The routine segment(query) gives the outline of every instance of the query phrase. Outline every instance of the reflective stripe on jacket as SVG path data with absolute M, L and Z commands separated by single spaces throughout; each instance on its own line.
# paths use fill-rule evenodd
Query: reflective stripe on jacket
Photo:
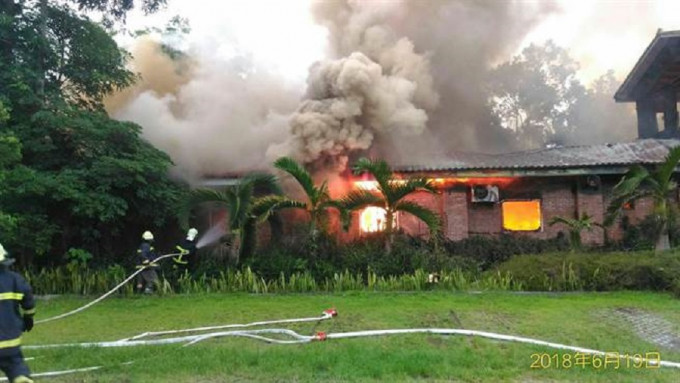
M 5 269 L 0 268 L 0 355 L 4 351 L 8 351 L 19 346 L 21 342 L 21 336 L 23 329 L 22 310 L 24 315 L 31 315 L 35 313 L 35 301 L 30 287 L 23 277 L 18 274 Z

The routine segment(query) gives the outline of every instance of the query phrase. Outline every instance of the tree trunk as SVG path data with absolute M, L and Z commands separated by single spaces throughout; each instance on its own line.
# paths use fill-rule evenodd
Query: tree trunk
M 661 234 L 658 236 L 655 247 L 655 251 L 662 251 L 669 250 L 670 248 L 670 241 L 666 223 L 665 225 L 664 223 L 663 228 Z
M 394 240 L 393 223 L 394 218 L 394 214 L 389 208 L 386 213 L 385 232 L 386 235 L 385 250 L 388 255 L 391 254 Z
M 665 201 L 657 208 L 663 213 L 658 214 L 656 218 L 660 221 L 660 225 L 659 233 L 657 238 L 655 247 L 655 251 L 664 251 L 670 249 L 670 243 L 668 225 L 668 221 L 666 211 L 666 205 Z
M 241 244 L 242 240 L 240 232 L 235 232 L 232 236 L 232 240 L 230 246 L 229 254 L 231 259 L 235 261 L 236 264 L 238 264 L 240 260 Z
M 39 23 L 38 25 L 40 42 L 38 52 L 38 77 L 36 85 L 36 94 L 42 103 L 44 101 L 45 93 L 45 71 L 46 73 L 45 62 L 48 40 L 47 35 L 47 0 L 40 0 L 39 7 Z

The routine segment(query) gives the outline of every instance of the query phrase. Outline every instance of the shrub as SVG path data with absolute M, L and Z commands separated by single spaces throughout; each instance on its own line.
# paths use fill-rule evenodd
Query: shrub
M 445 249 L 449 255 L 455 255 L 471 259 L 477 263 L 480 270 L 487 270 L 517 254 L 538 254 L 548 252 L 564 251 L 570 248 L 568 240 L 563 234 L 551 239 L 544 240 L 527 237 L 506 234 L 502 234 L 498 237 L 494 237 L 474 236 L 457 242 L 449 241 L 445 243 Z
M 677 279 L 680 274 L 680 253 L 670 252 L 656 254 L 652 252 L 638 252 L 636 253 L 605 253 L 599 254 L 587 253 L 565 254 L 525 255 L 516 256 L 496 268 L 497 272 L 510 275 L 527 290 L 542 291 L 569 291 L 582 290 L 609 291 L 625 289 L 636 290 L 671 291 L 678 283 Z

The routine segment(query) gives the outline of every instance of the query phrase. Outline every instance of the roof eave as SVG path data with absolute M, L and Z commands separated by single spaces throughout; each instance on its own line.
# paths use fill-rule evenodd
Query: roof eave
M 665 45 L 667 38 L 680 37 L 680 31 L 659 32 L 659 31 L 640 57 L 633 68 L 619 88 L 615 93 L 614 98 L 615 102 L 631 102 L 636 101 L 633 95 L 633 89 L 639 80 L 644 74 L 654 60 L 656 56 Z

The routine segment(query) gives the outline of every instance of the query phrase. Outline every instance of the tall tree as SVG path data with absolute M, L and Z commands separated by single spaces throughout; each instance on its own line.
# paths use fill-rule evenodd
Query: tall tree
M 313 240 L 317 239 L 319 229 L 324 229 L 329 221 L 328 213 L 329 209 L 340 209 L 339 201 L 332 200 L 329 193 L 327 180 L 320 185 L 316 186 L 310 173 L 303 167 L 290 157 L 283 157 L 274 162 L 274 166 L 292 176 L 297 182 L 304 192 L 307 200 L 306 202 L 300 202 L 300 208 L 308 213 L 310 218 L 309 227 L 310 234 Z
M 576 78 L 578 64 L 569 56 L 567 51 L 555 45 L 551 40 L 544 45 L 530 45 L 510 61 L 500 65 L 492 71 L 490 84 L 491 104 L 493 111 L 500 119 L 504 127 L 513 131 L 526 148 L 540 147 L 551 140 L 554 135 L 572 128 L 569 122 L 569 110 L 586 91 Z
M 391 253 L 394 237 L 394 230 L 395 214 L 402 212 L 411 214 L 426 224 L 432 236 L 438 235 L 441 225 L 440 220 L 436 213 L 408 199 L 408 196 L 416 192 L 421 191 L 436 193 L 436 189 L 430 181 L 424 178 L 411 178 L 404 180 L 396 180 L 390 166 L 383 160 L 373 160 L 362 158 L 357 161 L 353 168 L 355 174 L 367 173 L 373 176 L 377 185 L 377 194 L 367 190 L 359 190 L 351 192 L 340 202 L 345 211 L 354 211 L 369 206 L 379 207 L 385 209 L 385 231 L 386 237 L 385 246 L 386 252 Z
M 252 255 L 255 245 L 257 223 L 263 222 L 270 218 L 275 211 L 285 208 L 300 208 L 305 207 L 303 203 L 291 200 L 283 196 L 279 184 L 274 176 L 266 174 L 252 174 L 240 180 L 237 185 L 230 186 L 223 190 L 203 189 L 198 189 L 191 191 L 180 209 L 180 222 L 186 227 L 191 210 L 201 204 L 216 204 L 227 209 L 227 226 L 230 237 L 230 251 L 233 258 L 238 259 L 246 258 Z
M 608 226 L 612 224 L 618 216 L 625 205 L 646 197 L 652 198 L 654 205 L 652 214 L 656 222 L 657 234 L 655 240 L 655 247 L 656 251 L 669 249 L 670 245 L 668 224 L 676 207 L 669 200 L 671 192 L 677 190 L 677 184 L 673 179 L 673 175 L 680 161 L 680 146 L 671 149 L 666 157 L 665 161 L 658 168 L 651 172 L 645 167 L 638 165 L 631 167 L 614 189 L 612 193 L 612 199 L 608 208 L 605 223 Z
M 182 187 L 169 179 L 167 174 L 171 163 L 169 157 L 141 139 L 139 126 L 112 120 L 103 111 L 101 101 L 108 92 L 129 85 L 135 76 L 124 68 L 127 54 L 118 47 L 106 30 L 69 5 L 76 4 L 82 11 L 99 10 L 105 5 L 114 11 L 107 16 L 118 19 L 133 5 L 132 1 L 76 0 L 68 2 L 40 0 L 18 1 L 0 1 L 0 116 L 0 137 L 13 137 L 18 140 L 19 158 L 4 176 L 3 191 L 0 195 L 0 208 L 5 215 L 12 215 L 16 229 L 11 233 L 3 233 L 3 240 L 24 263 L 37 254 L 42 262 L 57 262 L 68 248 L 81 247 L 98 256 L 119 257 L 126 254 L 142 230 L 166 225 L 175 214 L 170 209 L 184 191 Z M 163 2 L 148 0 L 143 4 Z

